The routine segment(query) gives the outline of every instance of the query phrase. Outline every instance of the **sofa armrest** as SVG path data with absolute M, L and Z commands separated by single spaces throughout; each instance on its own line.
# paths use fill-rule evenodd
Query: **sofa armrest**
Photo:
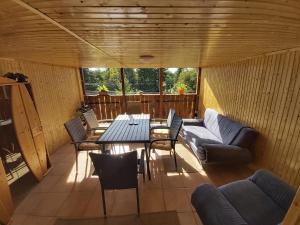
M 183 119 L 183 126 L 204 126 L 204 124 L 203 119 L 198 119 L 194 118 L 196 119 Z
M 294 197 L 295 197 L 296 191 L 293 187 L 290 186 L 286 183 L 270 172 L 266 170 L 258 170 L 257 172 L 248 179 L 251 181 L 255 184 L 267 195 L 281 208 L 287 212 L 292 202 Z
M 206 161 L 209 162 L 223 163 L 238 162 L 245 162 L 243 163 L 250 162 L 252 159 L 252 155 L 250 151 L 248 149 L 239 147 L 239 146 L 228 145 L 220 144 L 205 144 L 201 146 L 205 149 L 204 150 L 206 155 Z
M 194 191 L 192 195 L 191 201 L 199 216 L 204 225 L 248 225 L 244 220 L 239 214 L 236 210 L 223 195 L 219 190 L 212 185 L 208 184 L 203 184 Z

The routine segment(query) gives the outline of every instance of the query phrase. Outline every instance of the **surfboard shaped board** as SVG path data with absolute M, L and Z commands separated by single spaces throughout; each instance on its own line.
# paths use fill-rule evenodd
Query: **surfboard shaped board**
M 38 154 L 37 150 L 36 145 L 39 146 L 40 139 L 39 138 L 39 130 L 36 126 L 36 118 L 32 119 L 36 115 L 29 115 L 30 112 L 34 112 L 35 110 L 32 100 L 28 98 L 29 94 L 23 94 L 26 92 L 22 88 L 23 85 L 13 85 L 11 91 L 11 95 L 12 117 L 17 139 L 21 150 L 22 155 L 29 168 L 38 181 L 42 180 L 44 172 L 47 167 L 47 163 L 46 160 L 40 160 L 45 154 L 45 157 L 47 152 Z M 45 162 L 46 166 L 43 165 Z M 36 140 L 33 138 L 36 137 Z
M 24 84 L 19 86 L 19 87 L 25 110 L 27 116 L 34 142 L 35 146 L 38 156 L 43 174 L 47 173 L 47 154 L 44 136 L 42 127 L 40 119 L 33 102 L 31 96 L 28 91 Z

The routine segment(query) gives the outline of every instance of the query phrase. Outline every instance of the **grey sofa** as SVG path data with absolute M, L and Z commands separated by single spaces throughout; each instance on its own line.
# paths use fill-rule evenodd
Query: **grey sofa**
M 209 184 L 204 184 L 200 186 L 193 192 L 191 201 L 203 223 L 203 225 L 276 225 L 281 223 L 291 204 L 296 192 L 297 191 L 271 173 L 265 170 L 259 170 L 254 175 L 247 179 L 234 182 L 217 188 Z
M 202 164 L 225 163 L 246 163 L 252 161 L 252 155 L 251 150 L 254 144 L 258 134 L 255 130 L 242 124 L 232 120 L 218 113 L 212 109 L 206 109 L 203 120 L 195 119 L 185 119 L 183 122 L 183 136 L 187 144 L 188 144 Z

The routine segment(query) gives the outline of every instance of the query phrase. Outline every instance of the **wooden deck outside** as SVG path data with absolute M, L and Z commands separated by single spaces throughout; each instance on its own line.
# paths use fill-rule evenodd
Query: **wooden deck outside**
M 170 94 L 162 95 L 161 99 L 159 94 L 138 94 L 136 95 L 126 95 L 125 98 L 121 95 L 112 96 L 108 95 L 89 96 L 85 96 L 85 102 L 92 107 L 96 114 L 99 119 L 111 119 L 115 118 L 118 114 L 126 112 L 126 102 L 131 101 L 140 101 L 143 113 L 151 114 L 151 118 L 157 118 L 161 117 L 166 118 L 170 108 L 174 108 L 179 115 L 184 118 L 189 118 L 193 117 L 197 109 L 196 105 L 197 95 L 193 94 L 178 95 Z M 162 104 L 159 102 L 162 101 Z

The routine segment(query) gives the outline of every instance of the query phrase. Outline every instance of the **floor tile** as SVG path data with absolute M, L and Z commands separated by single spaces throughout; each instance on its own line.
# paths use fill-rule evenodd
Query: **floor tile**
M 114 216 L 121 215 L 137 214 L 137 205 L 136 190 L 134 189 L 128 189 L 124 190 L 115 190 L 112 195 L 113 203 L 110 210 L 109 214 Z M 140 203 L 141 204 L 142 204 L 141 200 Z
M 34 192 L 51 192 L 53 191 L 53 187 L 64 177 L 62 176 L 47 176 L 49 175 L 45 176 L 43 180 L 31 191 Z
M 145 182 L 140 175 L 139 184 L 139 188 L 142 189 L 147 189 L 158 188 L 162 188 L 162 174 L 160 173 L 151 173 L 151 180 L 149 180 L 147 175 L 146 173 Z
M 56 218 L 54 217 L 45 217 L 33 216 L 29 216 L 23 221 L 23 225 L 50 225 L 54 225 L 54 224 L 56 220 Z
M 93 193 L 91 198 L 87 205 L 83 215 L 83 217 L 93 218 L 94 217 L 100 217 L 104 216 L 102 204 L 102 200 L 100 188 L 96 188 L 96 189 Z M 110 197 L 109 198 L 110 194 L 109 192 L 106 192 L 106 202 L 108 203 L 107 206 L 107 211 L 110 211 L 110 206 L 109 202 L 112 201 Z
M 59 209 L 57 213 L 58 218 L 59 217 L 68 218 L 79 218 L 83 217 L 84 214 L 89 203 L 93 193 L 87 192 L 72 192 L 66 199 Z
M 53 167 L 46 177 L 27 196 L 16 209 L 12 221 L 12 225 L 21 225 L 25 224 L 36 225 L 53 225 L 57 216 L 71 218 L 104 217 L 100 185 L 98 177 L 92 175 L 94 169 L 90 159 L 84 151 L 79 154 L 79 164 L 77 174 L 76 171 L 74 148 L 69 144 L 62 147 L 56 152 L 51 157 Z M 202 224 L 190 201 L 191 195 L 196 187 L 204 183 L 212 183 L 215 185 L 221 185 L 230 181 L 246 177 L 251 174 L 250 170 L 246 168 L 235 169 L 220 167 L 210 167 L 204 170 L 193 154 L 179 143 L 176 147 L 179 168 L 177 173 L 174 169 L 174 160 L 167 151 L 156 150 L 155 153 L 151 153 L 151 182 L 146 178 L 144 183 L 141 175 L 139 178 L 139 190 L 141 213 L 145 213 L 158 212 L 170 210 L 177 210 L 181 225 L 202 225 Z M 131 190 L 123 190 L 105 191 L 106 207 L 108 216 L 114 216 L 132 214 L 137 214 L 135 189 Z
M 194 213 L 192 212 L 181 212 L 177 214 L 179 219 L 180 225 L 198 225 L 194 217 Z
M 39 195 L 40 200 L 35 206 L 32 212 L 31 213 L 32 215 L 43 216 L 47 216 L 51 217 L 52 216 L 56 216 L 60 208 L 63 204 L 66 199 L 67 199 L 68 195 L 69 194 L 63 193 L 38 193 L 35 195 Z
M 178 212 L 191 212 L 192 210 L 190 203 L 189 204 L 190 201 L 186 192 L 184 189 L 180 189 L 176 188 L 178 189 L 168 189 L 163 191 L 164 195 L 165 205 L 166 203 L 166 209 L 170 211 L 175 210 Z
M 195 188 L 200 185 L 206 183 L 211 183 L 210 179 L 208 178 L 206 173 L 203 171 L 199 171 L 201 172 L 191 173 L 183 173 L 183 178 L 184 186 L 188 188 Z
M 44 197 L 42 193 L 37 193 L 31 192 L 17 207 L 15 210 L 14 214 L 21 214 L 25 215 L 26 214 L 30 214 L 34 213 L 34 211 L 36 207 L 43 198 Z
M 10 224 L 11 225 L 24 225 L 24 222 L 28 216 L 26 215 L 24 215 L 20 214 L 22 215 L 16 214 L 15 213 L 11 219 Z
M 184 186 L 183 175 L 179 173 L 175 172 L 170 173 L 162 174 L 162 184 L 164 189 L 169 188 L 183 188 Z
M 165 211 L 166 209 L 163 197 L 163 193 L 161 189 L 144 189 L 141 193 L 140 191 L 141 210 L 142 213 L 156 212 Z

